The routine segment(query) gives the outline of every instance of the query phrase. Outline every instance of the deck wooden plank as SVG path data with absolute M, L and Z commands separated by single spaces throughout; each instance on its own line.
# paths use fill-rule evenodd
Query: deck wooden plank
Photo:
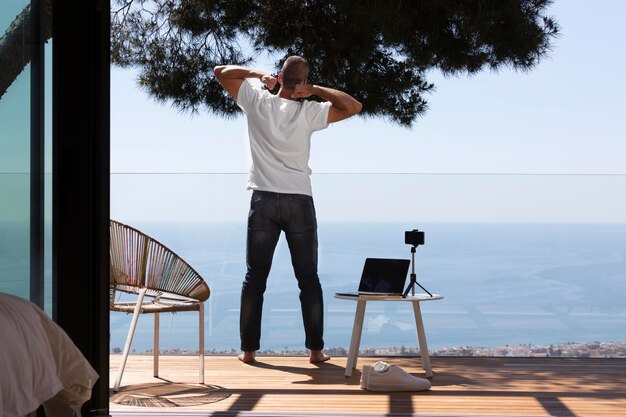
M 219 401 L 176 408 L 176 412 L 204 410 L 207 416 L 217 412 L 248 413 L 261 415 L 309 413 L 323 415 L 375 415 L 522 416 L 611 417 L 626 416 L 626 359 L 494 358 L 470 358 L 432 357 L 431 361 L 435 372 L 432 389 L 424 392 L 385 393 L 369 392 L 360 388 L 360 370 L 363 364 L 371 364 L 380 359 L 396 364 L 416 376 L 425 377 L 418 357 L 360 358 L 352 377 L 344 377 L 346 357 L 338 357 L 320 365 L 310 364 L 306 357 L 259 357 L 259 363 L 252 365 L 243 364 L 234 356 L 206 356 L 205 362 L 207 386 L 212 386 Z M 184 384 L 197 387 L 199 392 L 208 392 L 207 388 L 197 386 L 198 358 L 191 356 L 161 356 L 160 379 L 152 378 L 152 357 L 148 355 L 130 355 L 122 382 L 122 388 L 151 383 L 164 385 L 165 390 Z M 156 410 L 151 408 L 110 403 L 112 415 L 129 413 L 133 410 Z M 111 355 L 111 380 L 113 381 L 121 355 Z M 143 394 L 150 397 L 152 387 L 148 387 Z

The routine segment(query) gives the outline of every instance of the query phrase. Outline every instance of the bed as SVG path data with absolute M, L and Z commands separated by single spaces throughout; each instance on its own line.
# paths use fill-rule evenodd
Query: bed
M 99 376 L 61 327 L 53 321 L 34 303 L 11 294 L 0 293 L 0 417 L 17 417 L 33 415 L 42 404 L 47 416 L 80 416 L 80 408 L 91 396 L 91 391 Z

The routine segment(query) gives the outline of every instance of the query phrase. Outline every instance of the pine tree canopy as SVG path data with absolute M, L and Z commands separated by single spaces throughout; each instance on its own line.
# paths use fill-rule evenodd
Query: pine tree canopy
M 140 86 L 158 101 L 169 102 L 181 110 L 193 112 L 206 110 L 221 116 L 236 116 L 240 110 L 219 85 L 213 74 L 212 67 L 222 64 L 252 65 L 260 57 L 267 57 L 274 62 L 276 74 L 287 55 L 303 55 L 311 64 L 309 82 L 346 91 L 364 104 L 362 115 L 366 117 L 382 117 L 403 126 L 411 126 L 428 109 L 425 96 L 435 88 L 427 79 L 428 72 L 437 71 L 447 75 L 471 75 L 483 70 L 510 69 L 529 72 L 548 53 L 559 30 L 554 18 L 546 14 L 552 0 L 395 0 L 387 1 L 361 0 L 112 0 L 112 63 L 122 67 L 135 67 L 139 72 Z

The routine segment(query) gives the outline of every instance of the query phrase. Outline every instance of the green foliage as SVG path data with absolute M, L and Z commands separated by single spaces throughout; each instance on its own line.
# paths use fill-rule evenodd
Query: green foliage
M 112 60 L 115 65 L 137 67 L 140 72 L 140 85 L 158 101 L 170 101 L 181 110 L 193 112 L 203 108 L 222 116 L 234 116 L 240 110 L 213 78 L 212 67 L 221 64 L 251 64 L 259 54 L 269 53 L 275 60 L 276 73 L 286 57 L 292 54 L 303 55 L 312 64 L 309 82 L 341 89 L 352 95 L 364 104 L 362 115 L 368 117 L 384 117 L 401 125 L 410 126 L 428 109 L 424 96 L 435 88 L 426 79 L 427 72 L 434 70 L 450 75 L 473 74 L 485 69 L 498 70 L 504 67 L 525 71 L 530 70 L 549 52 L 552 40 L 557 36 L 558 27 L 554 19 L 544 13 L 553 0 L 397 0 L 393 1 L 313 0 L 113 0 L 112 25 Z

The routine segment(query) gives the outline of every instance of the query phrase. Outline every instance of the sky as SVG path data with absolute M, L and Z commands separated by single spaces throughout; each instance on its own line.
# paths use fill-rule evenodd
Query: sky
M 427 97 L 430 109 L 409 130 L 382 119 L 353 118 L 333 125 L 313 136 L 310 165 L 318 215 L 326 220 L 409 221 L 617 222 L 626 224 L 626 135 L 623 123 L 626 107 L 623 96 L 626 91 L 626 26 L 621 22 L 626 13 L 626 2 L 619 0 L 556 0 L 549 12 L 560 25 L 560 35 L 553 43 L 553 50 L 534 70 L 524 73 L 505 68 L 497 73 L 486 71 L 477 75 L 446 78 L 437 73 L 429 74 L 436 90 Z M 159 104 L 137 88 L 135 71 L 113 67 L 111 75 L 111 139 L 112 215 L 132 219 L 245 220 L 249 195 L 244 186 L 250 160 L 244 116 L 229 121 L 205 112 L 193 116 L 182 114 L 168 104 Z M 274 69 L 260 58 L 255 67 L 270 72 Z M 128 204 L 129 199 L 141 199 L 143 208 Z

